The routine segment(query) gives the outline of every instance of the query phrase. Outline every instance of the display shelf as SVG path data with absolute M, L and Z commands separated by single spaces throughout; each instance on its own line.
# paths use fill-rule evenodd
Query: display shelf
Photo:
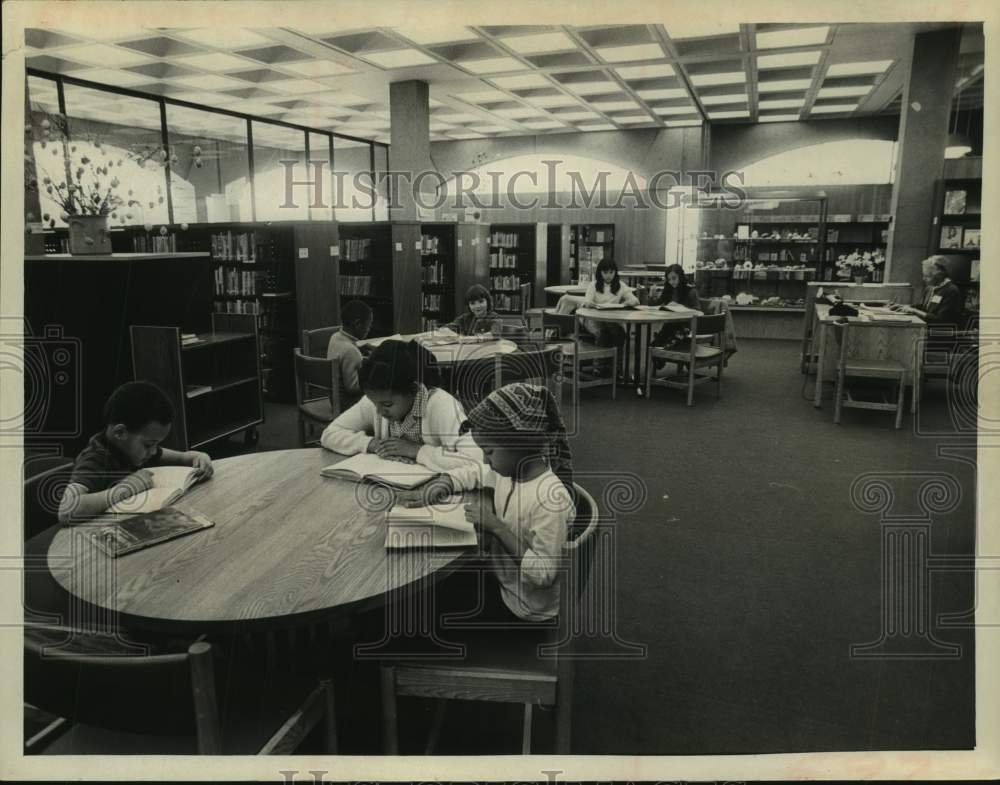
M 439 323 L 447 323 L 453 321 L 455 313 L 456 297 L 455 287 L 456 281 L 457 224 L 422 224 L 420 228 L 421 232 L 421 324 L 430 328 Z
M 531 303 L 522 303 L 521 286 L 534 283 L 538 264 L 538 226 L 534 224 L 495 224 L 490 226 L 489 245 L 489 259 L 490 289 L 497 313 L 511 315 L 520 313 Z
M 603 259 L 615 260 L 615 224 L 576 224 L 569 227 L 569 252 L 570 280 L 574 283 L 591 280 L 597 264 Z
M 348 301 L 357 299 L 368 303 L 373 310 L 372 336 L 391 335 L 394 319 L 392 304 L 393 300 L 393 267 L 391 226 L 387 223 L 346 223 L 339 225 L 340 245 L 339 276 L 339 291 L 341 307 Z

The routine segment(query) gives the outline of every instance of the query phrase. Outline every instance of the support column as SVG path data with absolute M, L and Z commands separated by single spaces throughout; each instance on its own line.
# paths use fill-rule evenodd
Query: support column
M 922 286 L 921 262 L 926 255 L 927 239 L 934 217 L 934 194 L 936 182 L 943 176 L 944 155 L 962 28 L 957 27 L 916 34 L 914 43 L 909 74 L 904 84 L 895 180 L 892 198 L 893 222 L 890 229 L 886 281 L 911 283 L 917 293 Z
M 430 157 L 429 118 L 429 87 L 427 83 L 419 80 L 390 83 L 390 112 L 391 134 L 390 167 L 394 172 L 411 172 L 410 181 L 419 173 L 433 169 Z M 393 201 L 399 206 L 390 209 L 389 220 L 419 220 L 417 205 L 409 182 L 401 178 Z M 432 195 L 438 182 L 437 178 L 426 177 L 422 184 L 422 192 Z M 429 204 L 432 200 L 428 197 L 424 202 Z

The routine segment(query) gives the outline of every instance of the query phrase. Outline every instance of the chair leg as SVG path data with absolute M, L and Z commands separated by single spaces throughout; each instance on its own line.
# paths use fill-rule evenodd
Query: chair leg
M 336 716 L 335 696 L 332 679 L 327 678 L 321 680 L 321 684 L 324 690 L 326 712 L 325 725 L 325 737 L 324 737 L 327 754 L 338 754 L 339 749 L 338 746 Z
M 693 400 L 695 381 L 694 383 L 695 375 L 695 363 L 693 362 L 689 364 L 688 375 L 687 404 L 688 408 L 693 405 Z
M 905 375 L 901 375 L 897 381 L 898 389 L 896 408 L 896 413 L 895 428 L 900 430 L 902 423 L 904 409 L 905 391 Z
M 434 713 L 425 748 L 425 755 L 433 755 L 440 736 L 441 730 L 443 726 L 447 704 L 447 700 L 438 698 L 434 708 Z
M 397 704 L 395 670 L 394 666 L 381 666 L 381 680 L 383 727 L 383 742 L 386 755 L 399 755 L 398 740 L 398 727 Z
M 612 374 L 611 380 L 612 392 L 612 399 L 615 400 L 616 399 L 617 377 L 618 379 L 617 368 L 619 360 L 619 355 L 616 348 L 614 356 L 613 361 L 616 371 L 616 372 Z
M 835 394 L 834 421 L 835 424 L 840 424 L 842 407 L 843 393 L 846 373 L 842 367 L 838 372 Z
M 300 412 L 298 418 L 298 430 L 299 442 L 301 447 L 306 447 L 306 434 L 304 418 Z
M 529 703 L 524 703 L 524 710 L 523 726 L 522 739 L 522 754 L 526 755 L 530 754 L 532 730 L 533 706 Z
M 653 357 L 650 350 L 647 357 L 647 361 L 645 381 L 645 396 L 648 400 L 651 394 L 651 382 L 654 371 L 654 366 Z
M 720 359 L 717 369 L 717 398 L 721 398 L 721 391 L 722 381 L 724 362 Z

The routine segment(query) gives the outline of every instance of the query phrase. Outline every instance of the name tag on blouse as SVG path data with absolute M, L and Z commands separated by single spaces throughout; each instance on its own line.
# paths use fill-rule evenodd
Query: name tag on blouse
M 933 295 L 930 301 L 931 304 L 940 304 L 943 298 L 939 295 Z

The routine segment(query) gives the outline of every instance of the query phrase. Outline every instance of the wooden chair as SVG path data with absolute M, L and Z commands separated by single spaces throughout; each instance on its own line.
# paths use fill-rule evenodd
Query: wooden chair
M 520 285 L 521 303 L 521 315 L 524 319 L 530 331 L 541 325 L 542 315 L 545 309 L 532 306 L 532 298 L 533 288 L 531 283 Z
M 570 540 L 565 547 L 566 567 L 560 574 L 560 611 L 557 624 L 536 629 L 490 629 L 464 633 L 448 633 L 448 639 L 465 644 L 467 656 L 461 661 L 443 659 L 384 663 L 381 668 L 384 738 L 386 754 L 399 754 L 397 696 L 410 696 L 523 704 L 522 754 L 530 754 L 533 705 L 555 706 L 556 754 L 569 754 L 571 741 L 573 681 L 572 634 L 578 614 L 578 601 L 589 579 L 593 558 L 596 531 L 600 516 L 593 496 L 576 484 L 576 522 L 569 532 Z M 438 711 L 430 732 L 431 741 L 435 739 L 443 721 L 443 711 Z M 540 656 L 540 647 L 561 646 Z M 432 745 L 428 745 L 427 754 L 433 753 Z
M 23 497 L 24 501 L 23 516 L 23 530 L 25 542 L 58 523 L 58 510 L 63 490 L 68 483 L 72 473 L 73 461 L 61 456 L 45 456 L 37 458 L 26 458 L 24 466 Z
M 851 356 L 851 333 L 856 330 L 871 329 L 872 325 L 837 321 L 833 323 L 840 343 L 840 350 L 838 358 L 835 394 L 834 423 L 840 424 L 842 408 L 853 408 L 896 412 L 895 429 L 901 428 L 904 408 L 905 387 L 907 371 L 903 364 L 895 360 L 887 359 L 866 359 Z M 853 399 L 846 385 L 848 378 L 885 379 L 893 381 L 897 388 L 894 403 L 883 396 L 882 402 Z M 882 322 L 874 325 L 877 329 L 892 329 L 893 324 Z
M 312 424 L 317 423 L 324 427 L 334 420 L 341 412 L 340 388 L 340 360 L 306 356 L 297 347 L 294 351 L 294 359 L 299 438 L 301 446 L 306 446 L 312 438 Z M 322 395 L 316 396 L 314 390 L 324 391 Z
M 496 370 L 495 388 L 499 388 L 511 383 L 522 382 L 546 387 L 553 395 L 557 401 L 561 401 L 561 391 L 563 378 L 561 373 L 562 359 L 561 347 L 556 344 L 545 347 L 523 350 L 509 354 L 499 354 L 495 356 Z
M 341 325 L 336 325 L 310 330 L 303 330 L 301 347 L 303 354 L 309 357 L 326 357 L 330 338 L 341 329 Z
M 559 314 L 546 309 L 543 315 L 543 332 L 547 341 L 560 347 L 563 359 L 562 377 L 572 382 L 572 403 L 575 408 L 579 403 L 579 389 L 610 385 L 612 390 L 612 399 L 616 398 L 618 355 L 617 347 L 598 347 L 592 340 L 581 335 L 579 319 L 575 314 Z M 609 378 L 599 378 L 595 375 L 589 378 L 583 378 L 582 371 L 583 364 L 610 359 L 613 370 Z M 547 337 L 551 330 L 558 336 L 553 339 Z
M 325 717 L 325 746 L 329 753 L 337 752 L 333 682 L 279 671 L 262 680 L 256 671 L 241 675 L 233 669 L 217 678 L 211 644 L 199 640 L 182 652 L 131 656 L 109 654 L 100 636 L 81 636 L 64 627 L 27 627 L 24 642 L 24 699 L 27 705 L 60 718 L 25 742 L 25 754 L 248 754 L 271 755 L 290 754 Z
M 449 380 L 449 391 L 460 403 L 466 413 L 471 410 L 496 388 L 497 366 L 495 357 L 491 357 L 459 360 L 445 367 L 446 373 Z
M 724 313 L 712 316 L 692 317 L 689 328 L 692 338 L 681 344 L 668 348 L 650 346 L 647 351 L 646 380 L 646 398 L 650 396 L 651 388 L 654 384 L 673 388 L 687 390 L 687 406 L 693 405 L 694 385 L 713 380 L 717 383 L 717 394 L 721 396 L 721 386 L 725 355 L 722 345 L 722 337 L 726 327 L 726 317 Z M 662 359 L 677 365 L 679 369 L 687 369 L 686 380 L 680 381 L 656 376 L 654 370 L 654 359 Z M 715 377 L 696 373 L 697 369 L 714 367 L 718 370 Z M 712 346 L 703 342 L 704 336 L 710 336 Z

